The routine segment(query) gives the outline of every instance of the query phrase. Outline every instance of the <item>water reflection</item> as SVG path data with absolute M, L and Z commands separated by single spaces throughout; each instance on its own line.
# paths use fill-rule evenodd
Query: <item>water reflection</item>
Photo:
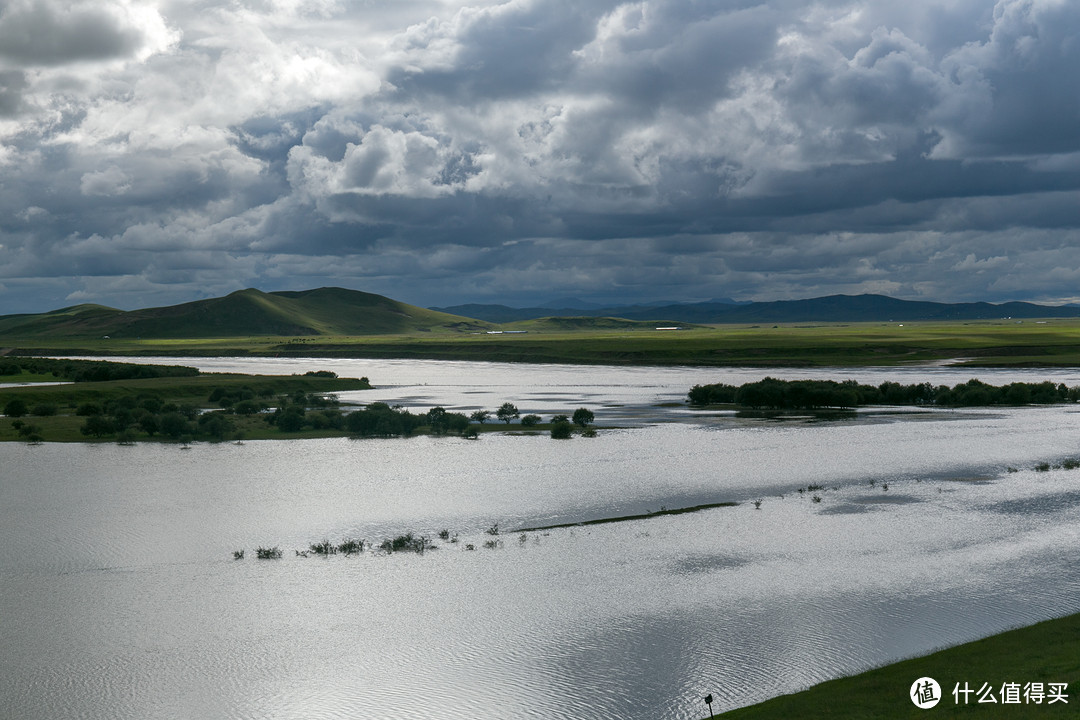
M 1080 571 L 1072 560 L 1080 549 L 1080 470 L 1033 468 L 1075 455 L 1080 416 L 1064 408 L 881 414 L 833 423 L 780 423 L 669 408 L 693 382 L 723 380 L 715 370 L 582 369 L 472 368 L 470 385 L 463 365 L 333 361 L 343 375 L 394 370 L 400 385 L 378 399 L 421 393 L 437 404 L 520 400 L 567 409 L 584 397 L 558 383 L 597 381 L 587 395 L 643 419 L 639 425 L 561 444 L 540 436 L 485 435 L 479 442 L 434 438 L 197 444 L 189 453 L 167 445 L 0 445 L 0 639 L 0 715 L 13 717 L 224 718 L 414 717 L 425 713 L 455 719 L 642 717 L 681 720 L 702 716 L 701 695 L 711 691 L 718 711 L 795 690 L 820 680 L 1077 609 Z M 356 536 L 377 542 L 407 530 L 435 537 L 445 527 L 460 538 L 428 553 L 300 558 L 291 550 Z M 500 536 L 498 549 L 484 549 L 485 528 L 553 524 L 732 500 L 743 505 L 625 523 Z M 272 361 L 259 371 L 310 370 L 314 361 Z M 279 562 L 252 559 L 259 544 L 286 550 Z M 231 559 L 237 548 L 249 549 L 245 561 Z M 1066 372 L 1053 380 L 1080 383 Z

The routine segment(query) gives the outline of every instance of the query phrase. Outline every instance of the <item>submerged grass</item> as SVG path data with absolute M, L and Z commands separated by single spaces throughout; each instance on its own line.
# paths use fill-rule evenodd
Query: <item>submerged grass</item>
M 799 718 L 803 720 L 882 720 L 898 718 L 1006 718 L 1010 720 L 1077 718 L 1080 692 L 1080 613 L 1013 630 L 991 637 L 889 665 L 856 675 L 819 684 L 801 692 L 775 698 L 759 704 L 716 715 L 727 720 L 765 720 Z M 1022 693 L 1019 704 L 1002 704 L 1000 692 L 1005 683 L 1028 683 L 1067 683 L 1068 703 L 1024 703 Z M 943 696 L 936 708 L 920 710 L 909 698 L 912 683 L 923 677 L 932 677 L 940 684 Z M 993 687 L 998 702 L 979 704 L 975 692 L 964 705 L 964 683 L 977 692 L 985 682 Z M 953 694 L 954 688 L 958 689 L 959 705 Z
M 673 509 L 663 508 L 657 511 L 630 515 L 600 518 L 583 521 L 514 529 L 511 533 L 522 533 L 556 529 L 605 524 L 641 520 L 664 516 L 691 513 L 716 508 L 737 506 L 738 502 L 718 502 Z M 497 523 L 494 527 L 496 532 L 491 534 L 497 534 Z

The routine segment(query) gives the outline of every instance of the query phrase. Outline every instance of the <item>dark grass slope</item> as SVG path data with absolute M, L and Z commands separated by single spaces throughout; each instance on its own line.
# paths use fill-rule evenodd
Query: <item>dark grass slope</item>
M 103 327 L 108 327 L 123 311 L 99 305 L 85 304 L 60 309 L 42 314 L 27 314 L 0 316 L 0 335 L 16 335 L 24 337 L 37 337 L 83 335 L 94 335 Z
M 896 718 L 975 718 L 1015 720 L 1058 720 L 1080 717 L 1080 615 L 1071 615 L 936 652 L 927 656 L 903 661 L 853 676 L 822 683 L 802 692 L 778 697 L 763 703 L 717 715 L 727 720 L 890 720 Z M 1000 693 L 1004 683 L 1043 683 L 1046 690 L 1050 683 L 1067 683 L 1067 703 L 1025 702 L 1004 704 Z M 915 706 L 908 696 L 914 681 L 924 677 L 934 678 L 940 685 L 943 697 L 936 707 L 924 710 Z M 985 684 L 993 688 L 998 702 L 979 704 L 977 694 L 963 695 L 965 684 L 976 692 Z

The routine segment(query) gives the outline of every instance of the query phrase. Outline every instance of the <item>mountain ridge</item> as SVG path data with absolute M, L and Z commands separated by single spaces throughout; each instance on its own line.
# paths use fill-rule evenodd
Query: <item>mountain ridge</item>
M 823 322 L 896 322 L 1080 317 L 1080 307 L 1039 305 L 1032 303 L 943 303 L 902 300 L 881 295 L 833 295 L 801 300 L 787 300 L 733 305 L 725 302 L 679 303 L 598 308 L 513 308 L 501 305 L 468 304 L 443 308 L 419 308 L 384 296 L 337 287 L 326 287 L 307 290 L 264 292 L 250 287 L 224 296 L 161 307 L 124 311 L 97 304 L 74 305 L 44 313 L 0 316 L 0 338 L 106 338 L 183 339 L 261 336 L 289 337 L 367 336 L 433 332 L 472 333 L 488 331 L 497 325 L 547 319 L 559 321 L 538 327 L 612 327 L 612 321 L 700 325 Z
M 1053 306 L 1014 301 L 998 304 L 985 302 L 965 303 L 945 303 L 903 300 L 876 294 L 849 295 L 837 294 L 807 299 L 757 302 L 736 305 L 725 302 L 677 303 L 662 305 L 613 306 L 591 310 L 569 308 L 554 310 L 558 314 L 592 317 L 618 317 L 631 320 L 647 320 L 662 319 L 701 324 L 731 324 L 773 322 L 865 322 L 999 319 L 1009 317 L 1019 319 L 1080 317 L 1080 307 L 1067 305 Z M 505 323 L 552 316 L 553 309 L 544 307 L 516 308 L 500 305 L 467 304 L 433 309 L 497 323 Z

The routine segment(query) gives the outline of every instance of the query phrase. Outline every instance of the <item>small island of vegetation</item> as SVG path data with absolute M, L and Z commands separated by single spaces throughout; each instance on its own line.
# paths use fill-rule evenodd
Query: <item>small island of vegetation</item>
M 1015 382 L 1002 386 L 993 386 L 975 379 L 950 387 L 925 383 L 904 385 L 894 382 L 884 382 L 877 386 L 861 384 L 853 380 L 839 382 L 831 380 L 800 380 L 788 381 L 767 377 L 762 380 L 737 386 L 726 384 L 695 385 L 688 393 L 687 399 L 692 406 L 731 405 L 759 410 L 813 410 L 827 408 L 850 409 L 863 406 L 888 405 L 956 407 L 1020 406 L 1032 404 L 1076 403 L 1080 399 L 1080 388 L 1050 382 L 1030 383 Z
M 343 408 L 336 392 L 372 388 L 368 378 L 339 378 L 335 373 L 323 370 L 288 376 L 273 376 L 203 373 L 192 367 L 130 364 L 91 360 L 20 358 L 0 362 L 0 382 L 23 384 L 0 388 L 0 410 L 10 421 L 0 424 L 0 441 L 62 441 L 114 441 L 124 444 L 149 440 L 178 442 L 330 437 L 406 437 L 419 433 L 475 438 L 482 432 L 501 429 L 484 425 L 491 413 L 482 409 L 469 415 L 437 406 L 419 413 L 378 401 L 355 409 Z M 573 427 L 566 415 L 558 415 L 546 426 L 534 413 L 521 417 L 521 427 L 528 432 L 550 431 L 553 438 L 570 437 L 574 425 L 581 436 L 595 436 L 592 411 L 581 407 L 573 413 Z M 521 414 L 513 403 L 504 403 L 494 414 L 506 426 Z

